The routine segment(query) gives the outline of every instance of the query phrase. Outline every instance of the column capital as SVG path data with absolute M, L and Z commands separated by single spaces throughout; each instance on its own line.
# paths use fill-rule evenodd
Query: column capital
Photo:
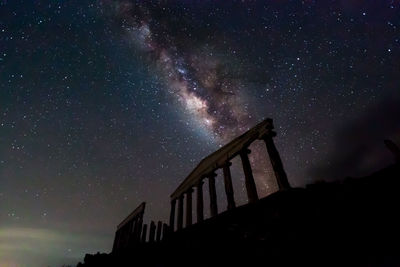
M 188 194 L 190 194 L 194 192 L 193 188 L 191 187 L 188 189 L 187 189 L 185 193 Z
M 246 154 L 247 155 L 251 153 L 251 150 L 247 147 L 243 148 L 240 152 L 240 154 Z
M 261 137 L 260 139 L 265 140 L 269 138 L 272 138 L 276 136 L 278 134 L 274 131 L 272 130 L 268 130 L 270 131 L 265 132 Z
M 232 164 L 229 160 L 227 161 L 223 164 L 223 167 L 228 167 L 232 166 Z
M 205 176 L 208 178 L 213 178 L 217 176 L 218 175 L 214 172 L 212 172 L 208 174 Z
M 273 127 L 273 119 L 269 118 L 265 119 L 265 122 L 266 120 L 269 124 L 269 127 Z

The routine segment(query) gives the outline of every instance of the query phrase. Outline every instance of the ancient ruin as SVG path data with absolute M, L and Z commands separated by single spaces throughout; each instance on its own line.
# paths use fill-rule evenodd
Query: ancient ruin
M 171 207 L 169 225 L 159 221 L 156 223 L 152 220 L 149 227 L 145 223 L 143 226 L 143 217 L 145 206 L 145 202 L 140 205 L 125 219 L 121 222 L 116 231 L 113 249 L 113 254 L 128 247 L 141 242 L 159 242 L 164 238 L 176 231 L 183 229 L 184 221 L 184 207 L 186 207 L 186 227 L 193 225 L 192 210 L 192 193 L 196 192 L 196 204 L 197 217 L 196 223 L 201 223 L 204 219 L 204 212 L 203 189 L 204 180 L 208 181 L 210 200 L 210 213 L 212 218 L 218 215 L 217 195 L 215 186 L 216 172 L 217 169 L 222 169 L 226 196 L 228 205 L 227 210 L 233 210 L 236 206 L 230 168 L 232 159 L 239 156 L 241 160 L 245 179 L 245 185 L 249 203 L 254 203 L 259 200 L 251 166 L 250 161 L 248 156 L 251 152 L 249 146 L 254 142 L 260 140 L 264 141 L 266 146 L 269 158 L 274 171 L 279 189 L 282 190 L 289 189 L 290 187 L 280 156 L 275 146 L 273 139 L 276 135 L 274 128 L 272 119 L 266 119 L 243 134 L 210 155 L 203 159 L 170 196 Z M 148 241 L 147 238 L 147 229 L 149 228 Z
M 397 208 L 399 201 L 398 187 L 400 182 L 399 147 L 392 141 L 386 139 L 385 144 L 395 158 L 395 163 L 365 177 L 347 178 L 339 182 L 319 182 L 308 185 L 304 188 L 290 188 L 280 157 L 273 141 L 274 133 L 272 119 L 267 119 L 202 160 L 170 196 L 171 206 L 169 224 L 161 221 L 143 224 L 145 203 L 140 204 L 131 214 L 118 225 L 111 254 L 85 255 L 84 263 L 77 266 L 193 266 L 197 267 L 212 266 L 261 266 L 265 263 L 272 266 L 382 266 L 380 262 L 387 262 L 391 266 L 397 266 L 400 261 L 396 247 L 392 246 L 399 238 Z M 279 187 L 278 191 L 259 199 L 249 157 L 249 146 L 258 139 L 265 142 L 269 158 Z M 236 204 L 230 168 L 232 159 L 238 156 L 241 160 L 248 203 L 241 205 Z M 222 170 L 227 206 L 227 210 L 220 213 L 217 205 L 216 172 Z M 210 217 L 205 219 L 203 187 L 204 182 L 208 183 L 210 206 Z M 192 219 L 193 203 L 193 193 L 196 194 L 196 220 Z
M 147 226 L 142 227 L 143 221 L 143 217 L 145 209 L 145 202 L 143 202 L 127 217 L 118 225 L 114 240 L 112 252 L 114 253 L 120 250 L 126 249 L 133 244 L 141 241 L 141 237 L 146 235 Z

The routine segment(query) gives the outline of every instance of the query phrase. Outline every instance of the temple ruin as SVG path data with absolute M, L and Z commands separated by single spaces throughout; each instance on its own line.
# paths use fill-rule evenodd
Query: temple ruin
M 183 230 L 184 214 L 184 206 L 186 209 L 186 227 L 190 227 L 193 223 L 192 212 L 192 193 L 196 192 L 196 210 L 197 216 L 196 224 L 203 222 L 204 217 L 203 185 L 205 180 L 208 181 L 209 192 L 210 196 L 210 213 L 212 218 L 218 216 L 217 194 L 215 184 L 215 180 L 217 177 L 216 171 L 222 168 L 223 174 L 224 186 L 228 205 L 227 206 L 228 211 L 236 208 L 232 178 L 230 168 L 232 159 L 236 157 L 240 157 L 242 164 L 248 201 L 250 203 L 258 202 L 259 198 L 257 191 L 249 158 L 250 151 L 249 146 L 254 142 L 259 140 L 264 141 L 271 164 L 280 190 L 290 189 L 290 186 L 281 159 L 273 140 L 276 134 L 273 130 L 274 128 L 272 119 L 265 119 L 265 120 L 202 160 L 197 166 L 184 180 L 170 196 L 170 200 L 171 206 L 169 224 L 151 221 L 149 228 L 149 234 L 147 240 L 147 224 L 143 224 L 143 218 L 145 207 L 145 203 L 140 204 L 131 214 L 118 225 L 113 246 L 113 253 L 126 249 L 136 244 L 150 242 L 148 243 L 160 242 L 167 237 L 173 237 L 175 231 Z

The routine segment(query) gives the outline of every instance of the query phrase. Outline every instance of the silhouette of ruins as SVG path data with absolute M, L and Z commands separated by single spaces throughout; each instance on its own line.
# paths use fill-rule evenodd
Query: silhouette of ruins
M 210 213 L 212 218 L 218 215 L 218 209 L 216 187 L 215 188 L 216 171 L 222 168 L 226 196 L 228 205 L 227 209 L 232 211 L 236 206 L 234 196 L 234 192 L 230 168 L 232 159 L 236 157 L 240 157 L 242 164 L 245 181 L 246 190 L 249 204 L 260 200 L 257 191 L 249 158 L 248 156 L 251 152 L 249 146 L 254 142 L 258 140 L 264 141 L 266 146 L 269 158 L 274 171 L 279 189 L 282 190 L 289 189 L 290 187 L 279 153 L 274 143 L 273 138 L 277 135 L 273 130 L 274 128 L 272 119 L 268 118 L 210 155 L 203 159 L 170 196 L 171 200 L 171 204 L 169 225 L 165 224 L 160 221 L 156 224 L 152 221 L 149 228 L 149 242 L 158 242 L 170 233 L 172 234 L 175 230 L 179 231 L 183 228 L 184 200 L 186 197 L 186 227 L 191 226 L 193 222 L 192 213 L 192 195 L 195 190 L 196 198 L 197 223 L 203 222 L 204 218 L 203 184 L 207 179 L 210 197 Z M 143 225 L 143 216 L 146 203 L 142 203 L 125 219 L 118 225 L 116 233 L 112 252 L 116 253 L 120 250 L 125 249 L 141 242 L 146 242 L 148 225 Z
M 304 188 L 291 188 L 280 157 L 273 140 L 275 135 L 272 119 L 267 119 L 202 160 L 170 196 L 170 214 L 169 223 L 151 221 L 149 225 L 142 223 L 146 204 L 142 203 L 118 225 L 111 254 L 86 255 L 83 264 L 79 262 L 78 266 L 264 266 L 383 266 L 400 266 L 400 256 L 395 246 L 390 245 L 400 239 L 399 221 L 397 213 L 400 196 L 398 190 L 400 183 L 400 150 L 394 142 L 385 139 L 385 144 L 394 156 L 396 163 L 366 177 L 352 178 L 330 183 L 324 182 L 315 183 Z M 258 139 L 264 142 L 279 187 L 278 191 L 261 199 L 258 195 L 249 158 L 249 146 Z M 231 161 L 238 156 L 242 164 L 248 203 L 241 206 L 236 205 L 230 169 Z M 222 170 L 227 206 L 227 210 L 219 214 L 215 181 L 218 169 Z M 208 182 L 211 218 L 204 219 L 203 183 Z M 196 193 L 196 224 L 192 217 L 193 193 Z
M 113 247 L 112 251 L 115 252 L 119 250 L 128 248 L 131 243 L 136 243 L 140 242 L 142 234 L 145 242 L 146 238 L 147 226 L 146 224 L 142 229 L 143 223 L 143 219 L 145 207 L 145 202 L 143 202 L 126 218 L 118 225 L 114 240 Z

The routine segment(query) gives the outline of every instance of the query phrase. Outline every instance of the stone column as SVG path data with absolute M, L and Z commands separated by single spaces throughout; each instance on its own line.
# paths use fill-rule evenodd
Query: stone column
M 184 196 L 182 194 L 178 199 L 178 211 L 177 226 L 177 230 L 178 230 L 182 229 L 183 225 L 183 200 Z
M 224 180 L 225 190 L 227 198 L 228 205 L 227 209 L 230 210 L 236 207 L 236 205 L 234 199 L 234 193 L 231 175 L 230 168 L 231 165 L 233 165 L 229 162 L 227 162 L 223 167 Z
M 204 219 L 203 202 L 203 191 L 202 184 L 203 186 L 203 181 L 199 181 L 196 187 L 197 187 L 197 223 L 202 222 Z
M 191 187 L 186 193 L 186 227 L 192 225 L 192 194 L 193 190 Z
M 137 225 L 137 221 L 135 220 L 131 220 L 128 224 L 128 238 L 127 245 L 129 245 L 133 243 L 136 232 Z
M 120 248 L 122 243 L 122 232 L 120 228 L 118 231 L 117 229 L 117 234 L 118 232 L 117 237 L 118 235 L 116 246 L 116 250 L 117 252 Z
M 127 245 L 129 241 L 129 234 L 130 234 L 128 229 L 126 228 L 126 224 L 123 228 L 123 238 L 122 242 L 123 241 L 121 245 L 122 248 L 126 248 Z
M 161 240 L 162 226 L 162 222 L 160 221 L 158 221 L 157 226 L 156 238 L 156 242 L 160 242 Z
M 264 141 L 266 145 L 269 156 L 277 181 L 280 190 L 291 188 L 289 183 L 279 154 L 273 141 L 273 137 L 277 134 L 271 130 L 269 134 L 265 134 L 262 138 Z
M 259 199 L 258 196 L 254 179 L 252 172 L 251 165 L 249 160 L 248 155 L 251 151 L 248 148 L 244 149 L 240 152 L 240 156 L 242 161 L 243 169 L 245 177 L 245 182 L 248 198 L 249 203 L 251 203 L 255 202 Z
M 126 225 L 125 225 L 120 229 L 121 231 L 121 238 L 119 246 L 121 250 L 122 249 L 125 247 L 126 241 L 127 232 L 126 229 Z
M 127 225 L 124 225 L 122 228 L 123 237 L 121 247 L 124 248 L 127 246 L 129 239 L 129 227 L 128 229 Z
M 155 241 L 155 235 L 156 227 L 154 221 L 151 221 L 150 225 L 149 238 L 149 242 L 152 243 Z
M 142 231 L 143 224 L 143 220 L 140 216 L 137 220 L 137 232 L 135 236 L 135 242 L 140 242 L 141 235 Z
M 130 240 L 130 234 L 131 236 L 130 229 L 131 229 L 129 225 L 130 224 L 127 224 L 123 226 L 124 232 L 124 242 L 123 246 L 125 249 L 128 245 Z
M 210 203 L 210 209 L 211 217 L 213 217 L 217 215 L 218 214 L 217 199 L 215 184 L 215 177 L 218 176 L 214 173 L 212 173 L 208 176 L 209 184 Z
M 170 227 L 170 231 L 173 232 L 174 230 L 175 217 L 175 213 L 176 199 L 173 199 L 171 202 L 170 219 L 169 225 Z
M 125 235 L 126 237 L 124 247 L 126 248 L 129 244 L 130 241 L 132 237 L 131 229 L 132 229 L 131 225 L 133 225 L 132 221 L 131 223 L 129 223 L 124 226 L 125 230 Z
M 168 225 L 165 223 L 163 223 L 162 239 L 163 240 L 165 240 L 167 238 L 168 232 Z
M 115 253 L 118 249 L 118 244 L 120 236 L 118 229 L 115 234 L 115 237 L 112 250 L 112 253 Z
M 144 224 L 143 226 L 141 238 L 141 242 L 144 243 L 146 242 L 147 236 L 147 224 Z

